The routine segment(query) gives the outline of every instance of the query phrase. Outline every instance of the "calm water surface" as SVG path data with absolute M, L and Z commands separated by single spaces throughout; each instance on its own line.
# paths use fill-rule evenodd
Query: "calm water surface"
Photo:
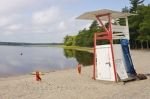
M 92 59 L 93 55 L 91 53 L 79 51 L 73 50 L 67 50 L 62 48 L 56 47 L 32 47 L 14 46 L 0 46 L 0 77 L 4 77 L 11 76 L 19 75 L 28 74 L 34 71 L 39 70 L 45 72 L 60 70 L 68 68 L 75 68 L 78 63 L 80 63 L 86 66 L 87 65 L 91 65 L 92 63 Z

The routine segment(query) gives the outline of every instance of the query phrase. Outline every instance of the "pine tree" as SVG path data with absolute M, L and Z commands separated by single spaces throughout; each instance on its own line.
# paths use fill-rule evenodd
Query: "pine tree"
M 130 0 L 131 6 L 132 4 L 130 11 L 130 12 L 135 13 L 136 13 L 138 5 L 142 4 L 145 0 Z

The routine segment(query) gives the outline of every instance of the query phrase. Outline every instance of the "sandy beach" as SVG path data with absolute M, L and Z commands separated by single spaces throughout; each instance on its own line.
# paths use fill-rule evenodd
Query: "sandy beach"
M 77 69 L 71 69 L 53 72 L 47 73 L 44 74 L 46 75 L 42 75 L 42 81 L 38 83 L 35 79 L 34 75 L 25 75 L 21 76 L 4 78 L 0 78 L 0 99 L 150 99 L 150 76 L 146 76 L 149 78 L 145 80 L 135 81 L 129 82 L 124 85 L 122 82 L 117 83 L 113 82 L 96 81 L 92 79 L 92 66 L 90 66 L 82 68 L 81 76 L 77 73 Z M 148 74 L 150 74 L 150 51 L 132 50 L 131 53 L 135 69 L 136 69 L 137 73 Z

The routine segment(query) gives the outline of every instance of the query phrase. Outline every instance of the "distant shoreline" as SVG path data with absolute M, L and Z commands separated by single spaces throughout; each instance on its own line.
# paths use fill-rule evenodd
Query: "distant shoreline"
M 63 43 L 32 43 L 18 42 L 0 42 L 0 45 L 15 46 L 42 46 L 40 45 L 44 46 L 43 45 L 49 46 L 50 45 L 63 45 Z

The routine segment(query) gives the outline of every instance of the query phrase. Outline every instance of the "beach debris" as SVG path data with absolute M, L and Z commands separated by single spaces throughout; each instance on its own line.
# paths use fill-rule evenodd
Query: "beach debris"
M 43 79 L 41 79 L 39 71 L 36 71 L 36 72 L 35 76 L 36 74 L 35 78 L 36 76 L 36 81 L 41 81 Z
M 23 54 L 24 53 L 20 53 L 21 57 Z
M 78 64 L 77 66 L 77 70 L 79 74 L 81 74 L 81 70 L 82 64 Z
M 140 81 L 141 80 L 147 79 L 146 75 L 144 74 L 138 74 L 137 77 Z
M 146 73 L 148 74 L 144 74 L 145 76 L 150 77 L 150 73 Z

